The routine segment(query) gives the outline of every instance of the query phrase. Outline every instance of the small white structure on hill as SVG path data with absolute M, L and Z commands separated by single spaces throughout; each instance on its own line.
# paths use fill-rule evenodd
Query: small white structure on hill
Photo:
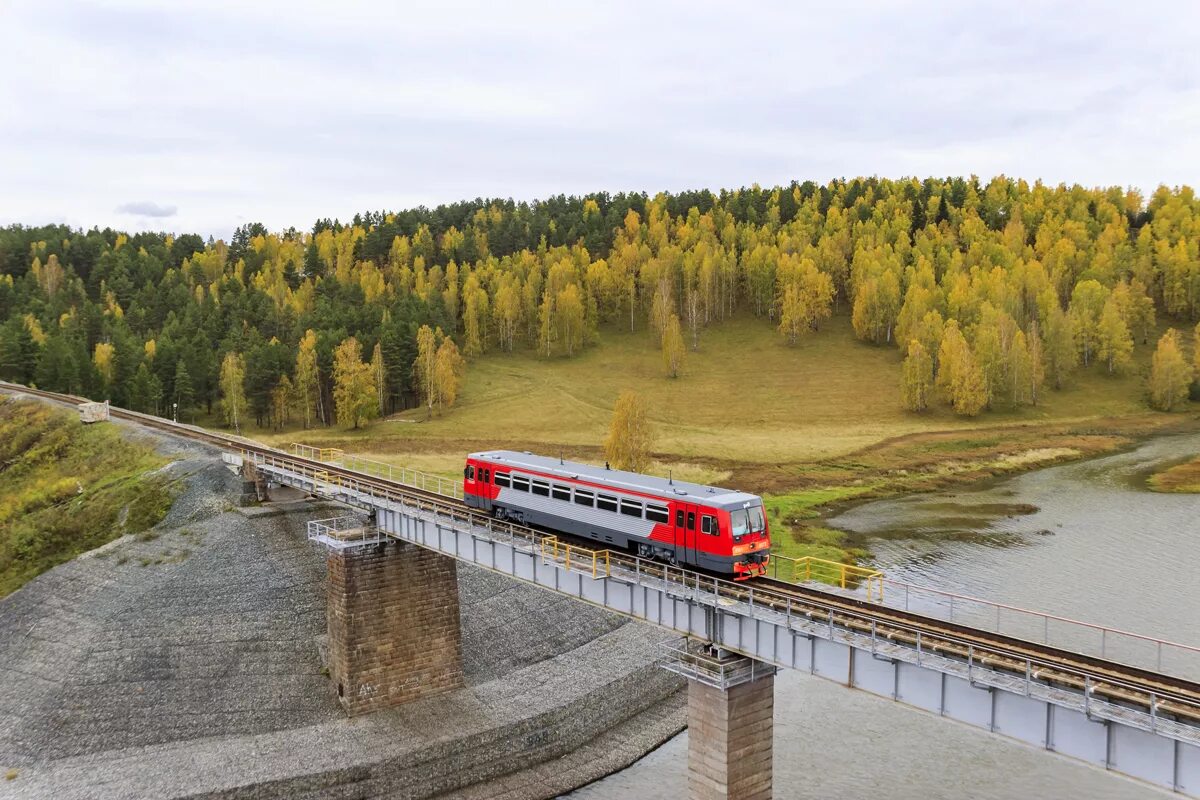
M 108 400 L 103 402 L 92 402 L 82 403 L 78 405 L 81 421 L 86 424 L 103 421 L 107 421 L 111 418 Z

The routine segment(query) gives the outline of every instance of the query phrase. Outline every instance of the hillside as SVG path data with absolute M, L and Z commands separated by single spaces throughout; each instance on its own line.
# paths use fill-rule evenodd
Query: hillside
M 48 569 L 125 534 L 139 534 L 156 524 L 168 511 L 172 497 L 167 479 L 151 473 L 166 461 L 145 444 L 128 442 L 112 425 L 82 426 L 75 414 L 38 402 L 18 401 L 0 395 L 0 596 L 5 596 Z

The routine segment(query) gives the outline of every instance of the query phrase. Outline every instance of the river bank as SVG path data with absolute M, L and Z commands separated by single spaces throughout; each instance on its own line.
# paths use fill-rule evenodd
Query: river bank
M 1001 426 L 964 431 L 929 432 L 896 437 L 843 457 L 807 464 L 783 465 L 767 470 L 756 466 L 732 473 L 735 480 L 774 487 L 793 487 L 763 493 L 772 524 L 774 552 L 790 557 L 813 556 L 852 564 L 872 557 L 870 542 L 858 532 L 831 523 L 832 519 L 856 506 L 876 500 L 929 493 L 1035 471 L 1058 464 L 1080 461 L 1129 450 L 1154 437 L 1200 430 L 1200 420 L 1194 416 L 1149 414 L 1080 422 Z

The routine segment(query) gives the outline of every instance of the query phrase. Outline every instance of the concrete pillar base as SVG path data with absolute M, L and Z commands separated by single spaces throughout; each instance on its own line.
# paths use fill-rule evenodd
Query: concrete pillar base
M 455 560 L 404 542 L 387 542 L 328 551 L 327 611 L 330 672 L 343 706 L 349 715 L 363 714 L 463 686 L 459 601 Z
M 773 701 L 774 667 L 744 656 L 733 654 L 700 640 L 684 640 L 663 646 L 667 656 L 661 663 L 663 668 L 688 678 L 688 726 L 689 732 L 688 775 L 689 793 L 692 800 L 768 800 L 772 797 L 773 765 Z
M 689 761 L 688 778 L 690 797 L 694 800 L 769 800 L 772 796 L 773 720 L 773 673 L 752 681 L 724 689 L 691 679 L 688 686 Z

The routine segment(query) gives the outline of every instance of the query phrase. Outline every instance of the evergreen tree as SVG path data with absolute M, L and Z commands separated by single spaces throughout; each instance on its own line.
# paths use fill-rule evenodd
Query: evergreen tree
M 173 385 L 173 416 L 183 420 L 193 408 L 195 401 L 195 394 L 192 380 L 185 359 L 180 358 L 177 362 Z
M 38 387 L 44 390 L 74 394 L 82 391 L 79 371 L 70 345 L 63 336 L 55 334 L 49 337 L 41 353 L 35 375 L 35 380 Z

